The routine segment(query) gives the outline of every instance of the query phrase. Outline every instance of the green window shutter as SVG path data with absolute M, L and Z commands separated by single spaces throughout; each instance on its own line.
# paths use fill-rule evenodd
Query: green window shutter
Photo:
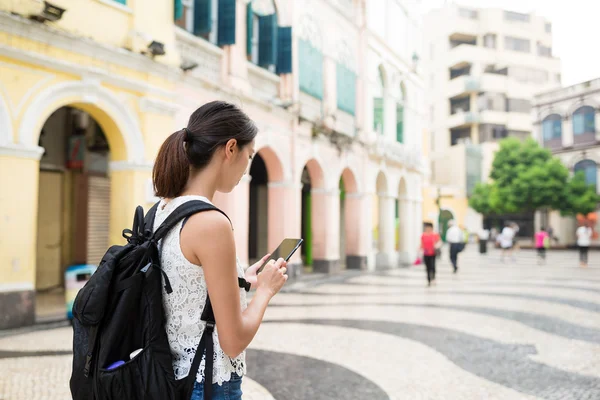
M 396 128 L 396 136 L 397 140 L 399 143 L 403 143 L 403 127 L 404 123 L 403 116 L 403 105 L 401 104 L 397 104 L 396 117 L 397 117 Z
M 182 0 L 174 0 L 174 20 L 176 21 L 182 18 L 183 14 L 183 7 Z
M 374 112 L 373 125 L 373 129 L 377 132 L 384 134 L 384 98 L 374 98 L 374 107 L 373 114 Z
M 277 74 L 286 74 L 292 72 L 292 27 L 278 27 L 278 38 L 277 61 Z
M 355 73 L 343 65 L 338 63 L 336 67 L 337 100 L 337 107 L 341 110 L 353 115 L 355 114 L 356 92 L 356 77 Z
M 253 25 L 253 16 L 252 1 L 250 1 L 247 5 L 247 11 L 246 9 L 247 15 L 246 21 L 247 44 L 247 55 L 251 55 L 252 53 L 252 47 Z
M 322 99 L 323 95 L 323 56 L 320 51 L 315 48 L 307 41 L 300 39 L 298 43 L 299 51 L 300 68 L 299 72 L 300 90 L 318 99 Z
M 198 36 L 206 34 L 211 32 L 212 26 L 212 0 L 194 0 L 194 26 L 193 33 Z
M 277 50 L 277 17 L 275 13 L 270 15 L 262 16 L 259 17 L 259 51 L 258 64 L 263 67 L 267 67 L 276 64 Z
M 116 1 L 118 3 L 125 5 L 127 4 L 127 0 L 113 0 Z
M 222 46 L 235 44 L 236 28 L 236 0 L 219 0 L 218 5 L 218 32 L 217 45 Z

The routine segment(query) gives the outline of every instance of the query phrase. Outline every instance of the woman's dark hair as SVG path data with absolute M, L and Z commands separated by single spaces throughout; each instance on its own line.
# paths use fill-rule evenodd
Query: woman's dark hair
M 210 162 L 216 150 L 223 146 L 231 139 L 237 139 L 237 146 L 242 148 L 253 140 L 257 133 L 257 128 L 253 122 L 241 109 L 234 105 L 223 101 L 213 101 L 198 108 L 190 117 L 187 127 L 170 135 L 163 143 L 158 153 L 153 169 L 153 182 L 156 195 L 165 198 L 173 198 L 181 195 L 187 183 L 190 173 L 190 169 L 202 169 Z

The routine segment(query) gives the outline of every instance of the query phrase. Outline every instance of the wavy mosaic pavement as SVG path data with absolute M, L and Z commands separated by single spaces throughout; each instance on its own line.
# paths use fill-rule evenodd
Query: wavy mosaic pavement
M 457 399 L 466 400 L 497 399 L 600 400 L 600 254 L 591 253 L 591 268 L 577 268 L 575 252 L 550 253 L 547 266 L 536 266 L 534 253 L 521 251 L 516 262 L 503 264 L 495 251 L 484 257 L 468 251 L 461 255 L 461 270 L 455 276 L 444 257 L 438 267 L 438 285 L 430 288 L 425 287 L 425 271 L 420 267 L 363 273 L 352 272 L 320 281 L 305 281 L 290 285 L 273 300 L 262 325 L 247 353 L 248 374 L 243 383 L 244 400 L 365 399 Z M 67 384 L 71 365 L 71 328 L 59 327 L 55 329 L 0 335 L 0 400 L 69 399 Z

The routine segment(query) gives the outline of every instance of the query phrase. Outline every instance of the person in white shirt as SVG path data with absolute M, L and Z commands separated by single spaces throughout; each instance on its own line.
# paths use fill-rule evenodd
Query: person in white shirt
M 464 246 L 464 234 L 462 230 L 457 226 L 453 220 L 449 222 L 450 227 L 446 233 L 446 240 L 450 245 L 450 259 L 452 263 L 453 267 L 453 272 L 456 273 L 458 269 L 458 254 L 462 249 L 463 244 Z
M 512 253 L 514 244 L 513 241 L 515 234 L 514 230 L 508 222 L 503 229 L 500 238 L 500 245 L 502 249 L 502 254 L 501 258 L 504 263 L 506 254 L 510 254 L 512 259 Z M 514 257 L 513 260 L 514 262 Z
M 579 248 L 580 262 L 580 267 L 587 267 L 588 261 L 588 252 L 591 242 L 593 232 L 591 228 L 584 222 L 576 231 L 577 240 L 577 244 Z

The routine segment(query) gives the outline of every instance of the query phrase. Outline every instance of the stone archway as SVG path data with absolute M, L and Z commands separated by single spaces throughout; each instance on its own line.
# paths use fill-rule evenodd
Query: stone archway
M 328 194 L 325 188 L 324 172 L 320 164 L 315 158 L 312 158 L 305 163 L 302 171 L 301 180 L 301 234 L 304 241 L 302 248 L 303 264 L 310 267 L 312 266 L 314 271 L 318 271 L 327 272 L 329 267 L 325 258 L 327 251 L 327 241 L 326 234 L 327 214 L 326 197 Z
M 280 222 L 285 220 L 283 213 L 290 211 L 286 209 L 287 192 L 281 184 L 284 178 L 283 165 L 274 150 L 270 147 L 264 147 L 257 151 L 251 166 L 249 174 L 251 178 L 249 186 L 248 248 L 248 262 L 251 264 L 267 253 L 273 251 L 284 237 Z
M 2 95 L 0 95 L 0 146 L 5 146 L 13 143 L 14 141 L 13 137 L 14 133 L 13 128 L 11 115 L 7 104 Z

